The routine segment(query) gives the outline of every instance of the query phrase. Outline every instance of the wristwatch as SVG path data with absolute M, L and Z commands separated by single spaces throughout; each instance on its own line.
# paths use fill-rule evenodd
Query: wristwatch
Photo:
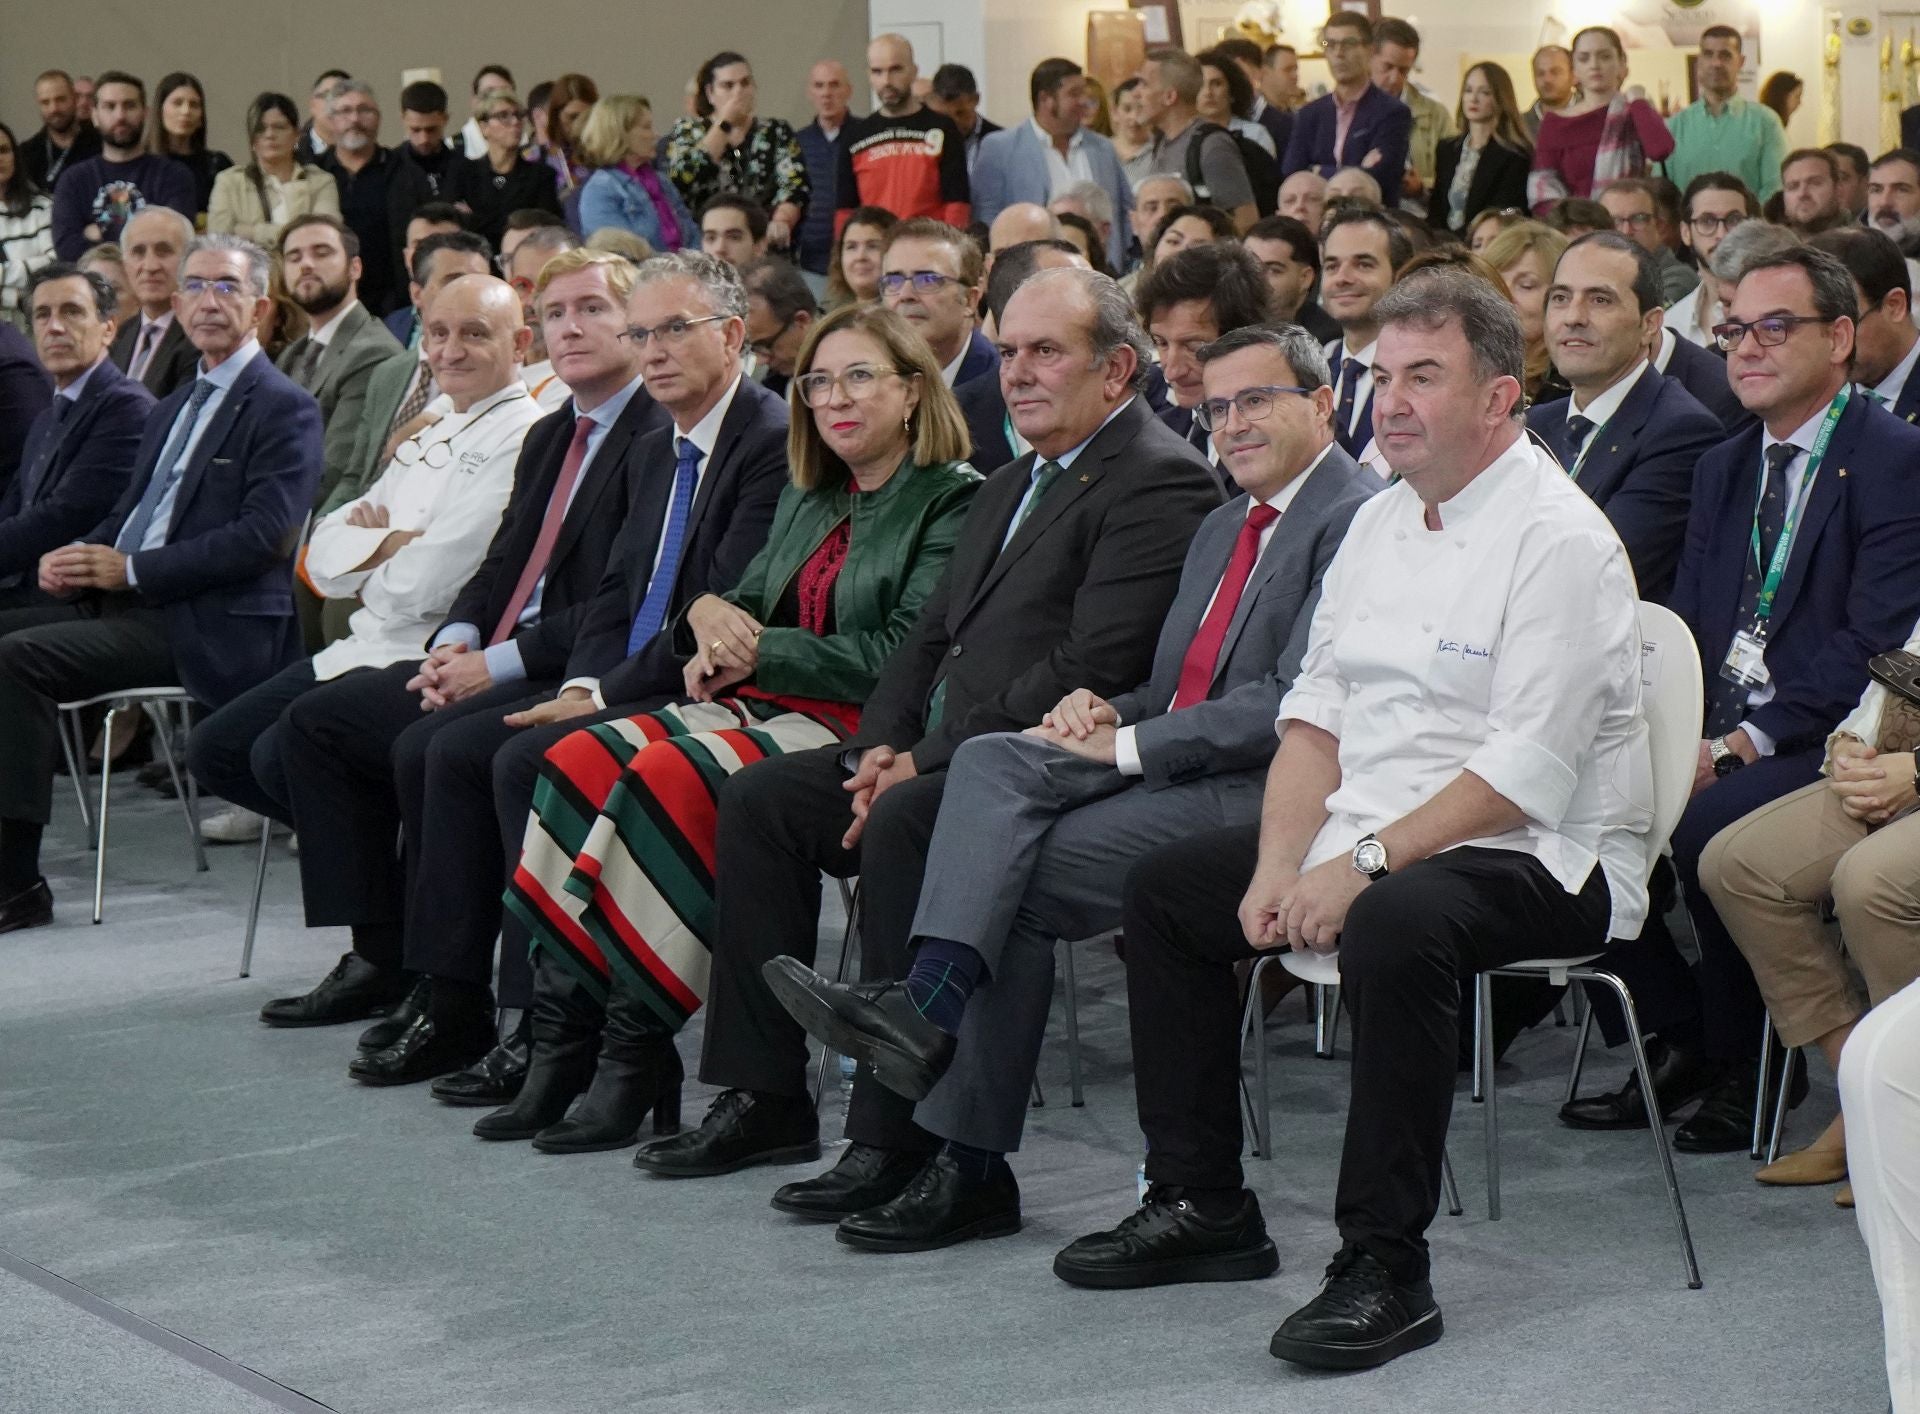
M 1352 867 L 1372 881 L 1377 881 L 1389 874 L 1386 846 L 1373 834 L 1368 834 L 1357 843 L 1352 854 Z
M 1710 764 L 1716 777 L 1725 777 L 1746 764 L 1743 758 L 1731 750 L 1724 736 L 1709 740 L 1708 747 Z

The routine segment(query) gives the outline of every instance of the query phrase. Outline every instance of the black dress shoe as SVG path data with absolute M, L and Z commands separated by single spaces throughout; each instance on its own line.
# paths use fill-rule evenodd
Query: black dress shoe
M 914 1252 L 939 1249 L 972 1239 L 985 1239 L 1016 1234 L 1022 1225 L 1019 1190 L 1013 1172 L 1004 1159 L 994 1159 L 984 1179 L 969 1175 L 952 1156 L 944 1152 L 934 1156 L 898 1197 L 878 1207 L 843 1219 L 836 1232 L 838 1241 L 867 1251 Z
M 1383 1264 L 1362 1249 L 1349 1245 L 1329 1265 L 1324 1286 L 1315 1298 L 1286 1319 L 1273 1336 L 1269 1349 L 1275 1357 L 1315 1368 L 1341 1370 L 1374 1368 L 1408 1352 L 1436 1343 L 1443 1334 L 1442 1316 L 1428 1281 L 1406 1286 L 1397 1282 Z
M 519 1094 L 527 1076 L 530 1054 L 529 1040 L 523 1026 L 503 1039 L 472 1067 L 434 1081 L 429 1089 L 434 1098 L 450 1105 L 462 1107 L 497 1106 L 511 1103 Z
M 413 985 L 412 976 L 399 970 L 378 968 L 356 953 L 350 951 L 314 989 L 302 996 L 276 999 L 264 1005 L 259 1016 L 266 1025 L 284 1028 L 329 1025 L 360 1020 L 379 1015 L 404 998 Z
M 493 1029 L 489 1017 L 452 1024 L 437 1023 L 430 1015 L 419 1016 L 393 1046 L 357 1056 L 349 1065 L 349 1075 L 367 1085 L 382 1086 L 413 1084 L 466 1067 L 483 1054 L 493 1042 Z
M 1757 1083 L 1756 1064 L 1741 1064 L 1731 1069 L 1723 1083 L 1706 1097 L 1696 1112 L 1676 1130 L 1672 1145 L 1679 1152 L 1703 1154 L 1750 1150 Z M 1789 1108 L 1797 1108 L 1809 1092 L 1805 1067 L 1796 1059 L 1788 1094 Z
M 420 976 L 404 997 L 389 1010 L 383 1018 L 361 1033 L 356 1042 L 357 1048 L 362 1052 L 383 1050 L 395 1044 L 417 1019 L 427 1013 L 433 985 L 429 977 Z
M 53 922 L 53 904 L 50 889 L 43 877 L 27 888 L 0 902 L 0 934 L 48 925 Z
M 693 1131 L 644 1145 L 634 1159 L 635 1166 L 663 1178 L 716 1176 L 760 1164 L 808 1162 L 819 1158 L 818 1119 L 809 1100 L 736 1089 L 724 1091 L 715 1099 L 701 1125 Z
M 1648 1061 L 1663 1120 L 1669 1119 L 1681 1108 L 1715 1089 L 1727 1073 L 1721 1063 L 1699 1057 L 1655 1038 L 1647 1041 Z M 1630 1073 L 1620 1091 L 1570 1100 L 1558 1111 L 1562 1122 L 1571 1127 L 1592 1130 L 1618 1130 L 1648 1127 L 1647 1112 L 1636 1073 Z
M 783 1006 L 810 1034 L 838 1053 L 869 1064 L 879 1082 L 901 1096 L 915 1101 L 925 1098 L 951 1063 L 956 1040 L 918 1014 L 899 981 L 848 985 L 831 982 L 792 956 L 778 956 L 765 963 L 762 974 Z
M 1267 1233 L 1255 1195 L 1243 1190 L 1239 1209 L 1225 1221 L 1204 1217 L 1174 1186 L 1156 1185 L 1149 1189 L 1144 1205 L 1113 1229 L 1079 1238 L 1056 1256 L 1053 1271 L 1061 1280 L 1083 1288 L 1124 1289 L 1185 1282 L 1253 1280 L 1269 1276 L 1278 1270 L 1277 1250 Z
M 882 1205 L 899 1196 L 926 1165 L 929 1155 L 923 1152 L 884 1148 L 852 1142 L 832 1169 L 813 1178 L 785 1185 L 774 1193 L 770 1206 L 810 1221 L 837 1221 Z

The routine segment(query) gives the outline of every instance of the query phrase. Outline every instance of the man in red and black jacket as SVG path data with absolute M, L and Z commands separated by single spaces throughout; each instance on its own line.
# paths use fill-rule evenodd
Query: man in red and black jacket
M 835 226 L 836 240 L 853 212 L 861 206 L 879 206 L 904 219 L 927 215 L 964 231 L 970 221 L 970 190 L 964 141 L 954 123 L 915 98 L 912 90 L 917 71 L 910 42 L 898 34 L 877 36 L 868 47 L 868 72 L 877 107 L 869 117 L 848 122 L 840 147 Z

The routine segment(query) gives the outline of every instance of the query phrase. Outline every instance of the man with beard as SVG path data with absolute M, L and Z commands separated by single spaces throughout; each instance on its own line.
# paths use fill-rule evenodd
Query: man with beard
M 140 79 L 119 71 L 109 71 L 98 78 L 95 106 L 102 146 L 101 155 L 67 165 L 54 190 L 52 222 L 56 250 L 62 260 L 75 261 L 93 244 L 118 240 L 131 217 L 148 205 L 165 205 L 193 219 L 198 204 L 193 175 L 183 164 L 165 156 L 146 153 L 143 136 L 148 118 L 145 87 Z
M 20 163 L 30 179 L 43 190 L 51 190 L 68 164 L 94 158 L 101 152 L 101 138 L 93 125 L 81 119 L 72 77 L 63 70 L 51 69 L 41 74 L 35 81 L 35 100 L 44 124 L 40 130 L 20 143 L 18 151 Z
M 928 215 L 964 231 L 969 224 L 971 192 L 964 142 L 952 120 L 928 108 L 913 92 L 917 73 L 911 43 L 896 33 L 874 37 L 868 48 L 868 72 L 877 107 L 868 118 L 848 121 L 844 130 L 835 189 L 837 197 L 836 237 L 859 206 L 879 206 L 904 219 Z
M 450 172 L 461 155 L 459 147 L 445 139 L 449 118 L 447 92 L 438 82 L 420 81 L 406 85 L 400 92 L 401 120 L 406 139 L 391 150 L 391 168 L 388 178 L 388 220 L 396 254 L 402 256 L 398 269 L 407 268 L 402 246 L 409 233 L 410 222 L 426 204 L 455 201 L 449 190 Z
M 1845 219 L 1839 196 L 1842 170 L 1841 159 L 1829 150 L 1808 148 L 1790 153 L 1782 166 L 1782 187 L 1784 211 L 1788 227 L 1803 239 L 1842 223 Z
M 379 364 L 402 348 L 360 301 L 356 289 L 363 268 L 358 238 L 339 218 L 318 212 L 296 219 L 283 231 L 279 245 L 284 279 L 294 302 L 310 317 L 309 332 L 282 352 L 277 366 L 318 401 L 326 428 L 325 468 L 316 505 L 325 500 L 347 465 L 361 418 L 369 377 Z
M 377 143 L 381 113 L 371 87 L 356 78 L 337 82 L 330 108 L 333 127 L 333 144 L 318 160 L 317 165 L 334 176 L 340 193 L 340 215 L 359 240 L 362 253 L 362 271 L 358 284 L 360 296 L 372 311 L 383 315 L 398 305 L 392 274 L 393 255 L 388 207 L 388 186 L 392 166 L 388 152 Z

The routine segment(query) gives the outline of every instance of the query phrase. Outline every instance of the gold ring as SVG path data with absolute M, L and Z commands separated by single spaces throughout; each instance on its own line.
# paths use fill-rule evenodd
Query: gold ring
M 723 640 L 714 640 L 709 646 L 709 653 L 718 653 L 723 647 Z

